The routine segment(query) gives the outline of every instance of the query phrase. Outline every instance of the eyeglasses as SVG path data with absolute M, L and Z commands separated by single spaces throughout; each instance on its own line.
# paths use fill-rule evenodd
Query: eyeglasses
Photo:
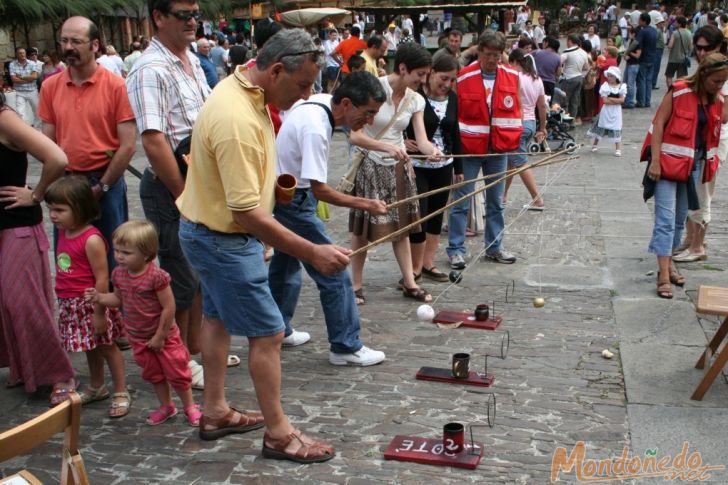
M 167 14 L 173 16 L 179 20 L 186 22 L 192 19 L 198 20 L 203 16 L 199 10 L 180 10 L 176 11 L 172 11 Z
M 84 40 L 73 38 L 62 38 L 61 37 L 60 42 L 61 45 L 65 45 L 69 43 L 74 47 L 78 47 L 82 45 L 87 44 L 91 42 L 91 40 Z
M 711 63 L 708 67 L 708 69 L 713 69 L 728 66 L 728 60 L 723 60 L 721 61 L 717 61 L 713 63 Z

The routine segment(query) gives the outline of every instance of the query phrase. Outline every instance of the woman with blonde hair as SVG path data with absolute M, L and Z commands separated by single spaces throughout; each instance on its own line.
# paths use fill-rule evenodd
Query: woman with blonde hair
M 659 269 L 657 283 L 657 295 L 661 298 L 673 298 L 672 283 L 682 287 L 686 281 L 675 269 L 672 259 L 673 252 L 680 244 L 688 209 L 699 209 L 697 186 L 703 165 L 703 182 L 712 180 L 717 169 L 718 161 L 717 151 L 724 100 L 718 94 L 728 78 L 728 58 L 717 52 L 705 57 L 694 74 L 687 78 L 676 81 L 663 99 L 653 120 L 652 129 L 648 134 L 643 145 L 641 160 L 650 162 L 643 182 L 647 191 L 654 190 L 655 206 L 655 222 L 649 252 L 656 254 Z

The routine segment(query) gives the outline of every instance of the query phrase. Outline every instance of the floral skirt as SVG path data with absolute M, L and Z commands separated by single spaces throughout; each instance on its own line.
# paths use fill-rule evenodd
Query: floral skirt
M 108 327 L 106 333 L 102 335 L 95 335 L 93 324 L 93 306 L 90 302 L 86 302 L 82 296 L 72 298 L 59 298 L 59 330 L 63 346 L 67 352 L 83 352 L 95 349 L 99 345 L 108 345 L 113 344 L 115 340 L 121 336 L 123 327 L 121 312 L 116 308 L 106 308 L 106 316 Z
M 402 162 L 391 165 L 379 164 L 369 158 L 365 158 L 357 172 L 353 196 L 381 200 L 388 204 L 413 196 L 417 194 L 415 179 L 411 166 Z M 357 236 L 361 236 L 371 241 L 384 237 L 410 224 L 419 218 L 419 202 L 415 200 L 390 210 L 384 215 L 374 215 L 359 209 L 351 209 L 349 220 L 349 231 Z M 407 237 L 409 233 L 422 232 L 419 223 L 403 234 L 392 240 L 397 240 Z

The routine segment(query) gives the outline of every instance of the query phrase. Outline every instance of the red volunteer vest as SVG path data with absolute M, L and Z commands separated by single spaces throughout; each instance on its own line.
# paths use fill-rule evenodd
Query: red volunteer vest
M 498 65 L 491 101 L 492 106 L 488 106 L 479 62 L 474 62 L 460 71 L 457 81 L 458 117 L 463 153 L 468 154 L 503 153 L 519 149 L 520 136 L 523 130 L 521 109 L 519 99 L 519 77 L 517 71 Z
M 687 181 L 694 163 L 695 139 L 698 122 L 698 110 L 699 100 L 697 94 L 689 88 L 684 81 L 676 81 L 673 85 L 671 90 L 673 107 L 672 114 L 667 123 L 664 130 L 659 159 L 661 168 L 661 178 L 681 182 Z M 703 175 L 703 182 L 711 181 L 714 177 L 717 170 L 719 161 L 717 151 L 719 143 L 723 103 L 723 98 L 719 95 L 713 103 L 706 108 L 707 123 L 702 134 L 706 147 L 706 159 Z M 647 151 L 651 146 L 653 125 L 651 125 L 642 147 L 640 161 L 647 161 Z

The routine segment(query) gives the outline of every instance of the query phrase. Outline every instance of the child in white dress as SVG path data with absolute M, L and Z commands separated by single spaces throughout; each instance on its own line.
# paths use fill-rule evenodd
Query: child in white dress
M 599 94 L 603 99 L 603 106 L 593 125 L 587 133 L 587 136 L 594 138 L 592 148 L 592 152 L 596 152 L 598 143 L 600 139 L 605 138 L 612 139 L 615 144 L 615 156 L 621 157 L 621 149 L 622 111 L 622 105 L 625 101 L 627 90 L 627 86 L 621 82 L 622 78 L 621 72 L 618 67 L 611 66 L 606 71 L 607 81 L 600 86 Z

